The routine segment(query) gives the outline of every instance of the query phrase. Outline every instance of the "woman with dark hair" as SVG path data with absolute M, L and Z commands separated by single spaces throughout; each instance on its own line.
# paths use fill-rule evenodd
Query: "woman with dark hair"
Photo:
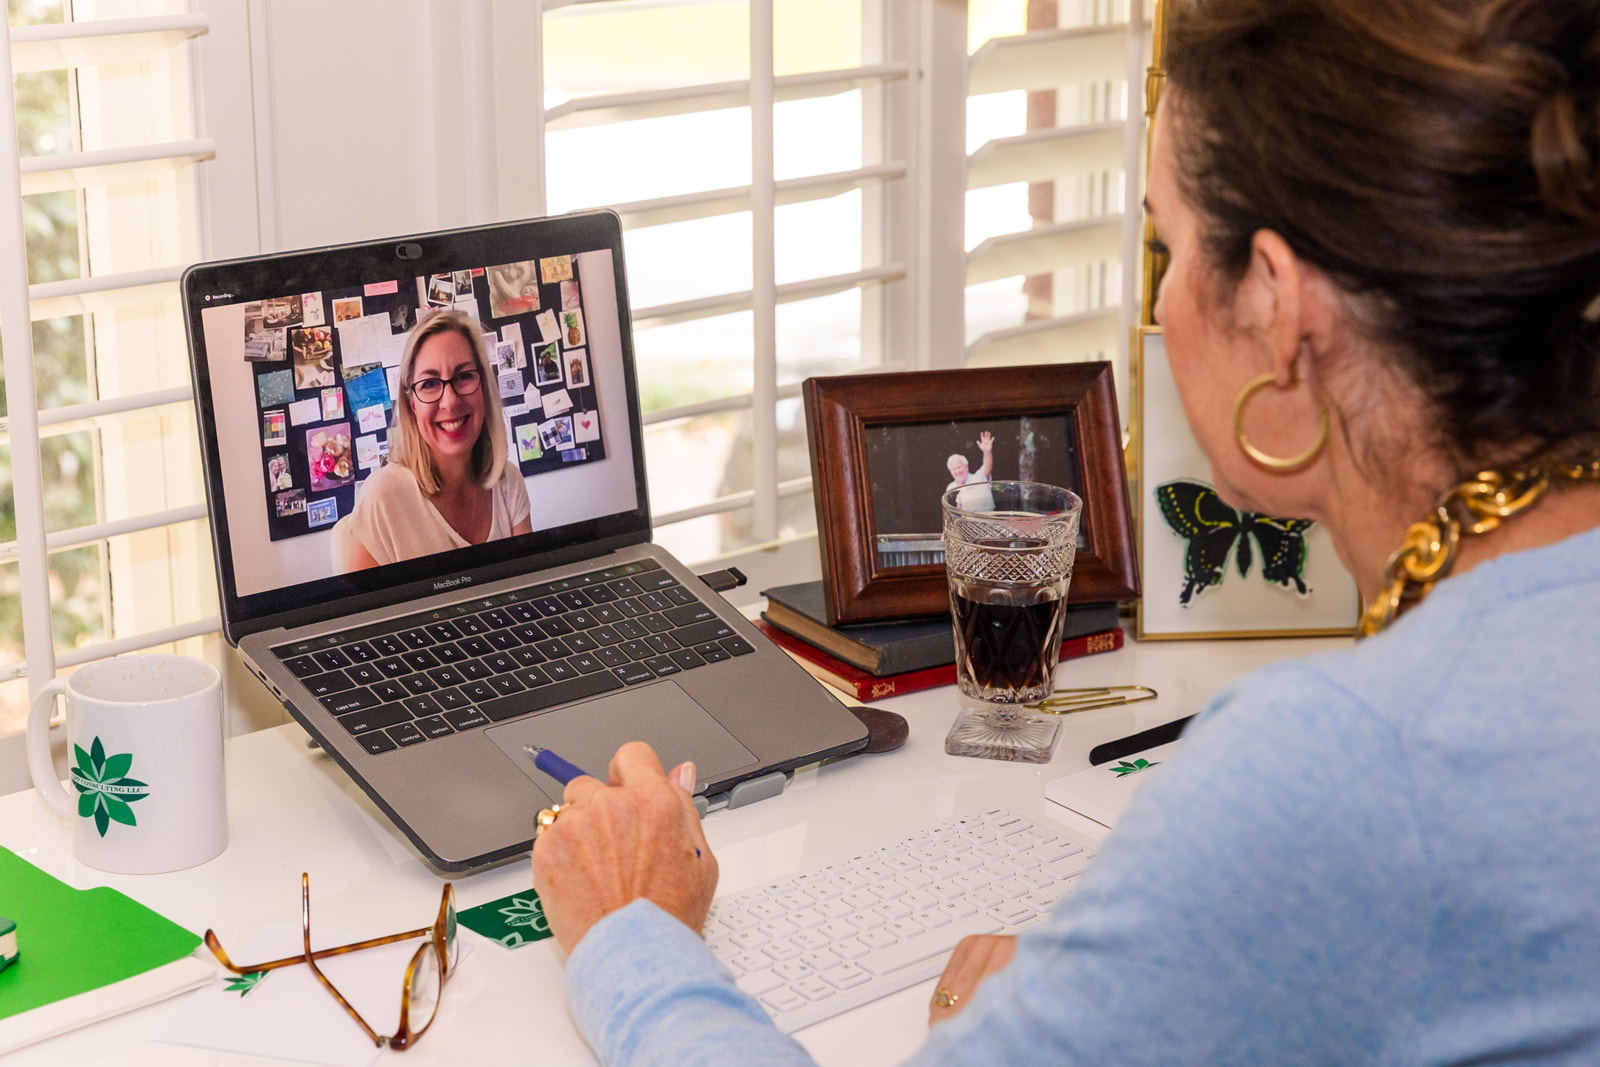
M 531 531 L 530 502 L 518 467 L 508 461 L 507 437 L 495 380 L 477 322 L 461 312 L 445 311 L 423 316 L 407 340 L 399 370 L 400 390 L 390 435 L 390 463 L 368 476 L 360 499 L 349 517 L 344 570 L 352 571 L 443 552 Z
M 1173 10 L 1169 74 L 1154 132 L 1147 206 L 1169 261 L 1156 308 L 1185 412 L 1223 496 L 1238 507 L 1323 522 L 1369 605 L 1355 648 L 1257 672 L 1221 693 L 1190 727 L 1176 759 L 1140 793 L 1073 895 L 1027 935 L 964 942 L 940 981 L 926 1063 L 1600 1063 L 1600 349 L 1600 5 L 1591 0 L 1195 0 Z M 613 761 L 610 784 L 576 779 L 563 811 L 534 849 L 534 880 L 568 960 L 569 1003 L 606 1063 L 792 1062 L 806 1058 L 722 972 L 699 938 L 716 874 L 686 795 L 644 748 L 627 747 Z

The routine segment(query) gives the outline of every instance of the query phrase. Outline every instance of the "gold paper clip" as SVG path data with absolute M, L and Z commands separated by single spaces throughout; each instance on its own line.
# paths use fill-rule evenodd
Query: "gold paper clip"
M 1058 715 L 1063 715 L 1080 711 L 1147 701 L 1156 699 L 1159 693 L 1148 687 L 1137 685 L 1126 685 L 1095 688 L 1057 690 L 1054 695 L 1039 702 L 1025 705 L 1028 709 Z M 1135 691 L 1147 694 L 1140 696 L 1113 695 L 1111 694 Z

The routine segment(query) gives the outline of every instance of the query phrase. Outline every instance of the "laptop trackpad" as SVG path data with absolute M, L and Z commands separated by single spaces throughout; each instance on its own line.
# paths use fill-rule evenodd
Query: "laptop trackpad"
M 699 782 L 714 780 L 757 761 L 754 755 L 675 683 L 661 682 L 490 728 L 485 734 L 546 792 L 559 799 L 563 787 L 534 767 L 522 748 L 526 743 L 553 750 L 563 758 L 605 781 L 614 751 L 625 741 L 638 740 L 650 743 L 667 771 L 685 760 L 694 760 Z

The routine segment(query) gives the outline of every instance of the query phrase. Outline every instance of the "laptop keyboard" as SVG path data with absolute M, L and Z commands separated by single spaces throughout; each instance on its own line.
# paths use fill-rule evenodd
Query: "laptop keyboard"
M 755 651 L 707 604 L 654 561 L 648 559 L 273 648 L 273 653 L 371 754 L 379 754 L 678 673 Z
M 1044 920 L 1059 899 L 1072 890 L 1094 854 L 1078 842 L 1002 807 L 944 821 L 865 854 L 714 902 L 703 932 L 710 948 L 735 977 L 738 987 L 756 998 L 785 1034 L 939 975 L 958 942 L 969 934 L 1013 933 Z

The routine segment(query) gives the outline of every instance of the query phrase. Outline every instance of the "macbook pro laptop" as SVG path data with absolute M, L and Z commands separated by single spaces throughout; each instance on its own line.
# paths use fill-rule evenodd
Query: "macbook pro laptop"
M 546 747 L 603 778 L 614 749 L 627 740 L 647 740 L 667 767 L 693 759 L 699 797 L 740 799 L 770 790 L 788 770 L 863 747 L 867 733 L 859 721 L 671 555 L 653 544 L 619 218 L 598 212 L 197 265 L 184 273 L 182 286 L 225 634 L 257 676 L 432 864 L 446 872 L 475 868 L 530 849 L 534 812 L 561 799 L 561 786 L 531 766 L 523 745 Z M 524 480 L 533 531 L 365 569 L 352 569 L 350 516 L 371 477 L 389 463 L 404 341 L 421 317 L 449 308 L 478 322 L 492 368 L 481 388 L 500 398 L 509 466 Z

